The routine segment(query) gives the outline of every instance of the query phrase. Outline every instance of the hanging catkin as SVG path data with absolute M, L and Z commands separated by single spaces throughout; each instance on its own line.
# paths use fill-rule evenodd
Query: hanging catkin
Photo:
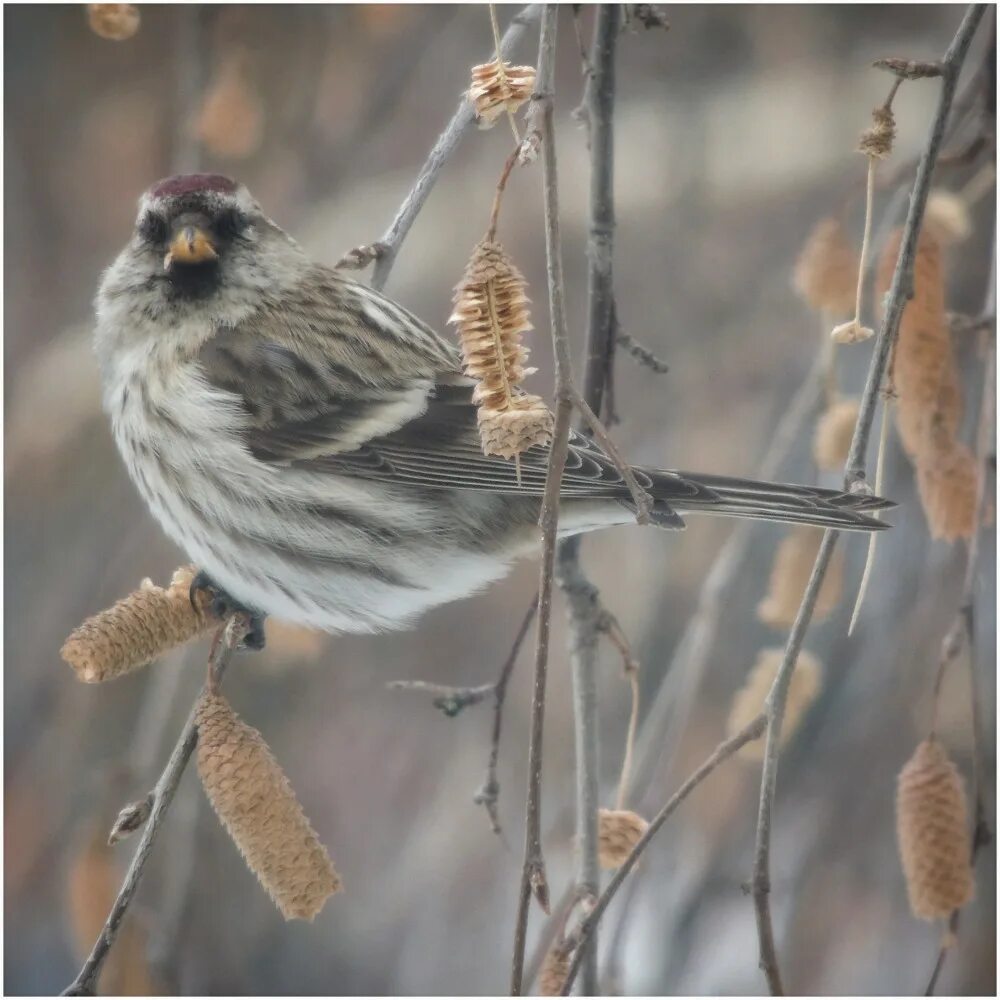
M 208 612 L 203 602 L 191 602 L 190 590 L 195 568 L 188 566 L 175 571 L 170 586 L 164 589 L 147 580 L 135 591 L 111 607 L 88 619 L 73 631 L 61 649 L 61 657 L 72 666 L 80 680 L 90 684 L 113 679 L 147 664 L 169 650 L 203 634 L 219 623 Z
M 824 471 L 841 471 L 846 463 L 859 412 L 859 400 L 855 397 L 836 399 L 829 405 L 818 421 L 814 438 L 813 454 L 818 467 Z
M 824 533 L 822 529 L 805 526 L 797 526 L 790 529 L 775 552 L 767 596 L 758 604 L 757 617 L 766 624 L 778 628 L 788 628 L 794 623 L 813 568 Z M 843 585 L 844 558 L 842 549 L 836 549 L 817 596 L 813 617 L 816 623 L 826 619 L 839 603 Z
M 911 910 L 915 916 L 928 920 L 945 917 L 971 900 L 974 890 L 970 858 L 970 838 L 963 785 L 957 769 L 938 740 L 932 737 L 920 743 L 913 755 L 900 772 L 897 790 L 897 830 L 899 850 L 906 881 Z
M 240 720 L 223 696 L 206 692 L 198 703 L 196 714 L 198 730 L 197 758 L 200 777 L 211 804 L 245 860 L 285 917 L 310 920 L 321 910 L 327 898 L 341 888 L 340 880 L 326 851 L 306 817 L 286 777 L 259 732 Z
M 545 956 L 539 974 L 539 996 L 561 996 L 569 969 L 572 951 L 566 942 L 557 938 L 550 947 Z
M 763 711 L 766 698 L 783 660 L 784 650 L 780 648 L 762 649 L 743 686 L 734 696 L 727 723 L 727 733 L 731 738 L 742 730 Z M 789 741 L 819 693 L 821 685 L 821 668 L 817 658 L 805 650 L 801 650 L 793 671 L 787 695 L 781 737 L 782 746 Z M 763 740 L 756 740 L 744 745 L 737 753 L 746 760 L 762 760 L 765 748 Z
M 795 266 L 793 282 L 796 289 L 809 305 L 818 310 L 826 310 L 836 315 L 846 315 L 854 309 L 858 268 L 858 256 L 847 240 L 840 222 L 834 217 L 826 217 L 817 222 L 801 251 Z
M 453 313 L 449 321 L 457 325 L 467 374 L 479 380 L 473 397 L 478 406 L 478 422 L 484 454 L 513 458 L 534 445 L 546 444 L 551 439 L 553 416 L 540 397 L 526 394 L 518 387 L 529 371 L 525 368 L 528 352 L 522 341 L 523 335 L 532 329 L 524 278 L 499 244 L 485 239 L 475 249 L 455 293 Z
M 897 425 L 904 448 L 911 459 L 918 460 L 926 453 L 937 450 L 937 440 L 954 438 L 961 420 L 961 400 L 956 363 L 945 311 L 944 282 L 939 245 L 929 235 L 921 234 L 914 263 L 914 295 L 905 308 L 901 319 L 892 372 L 897 398 L 895 408 Z M 901 232 L 897 231 L 888 241 L 881 257 L 877 277 L 877 293 L 880 300 L 890 288 L 900 246 Z
M 598 809 L 599 862 L 602 868 L 610 870 L 621 866 L 645 832 L 649 824 L 641 815 L 629 810 Z

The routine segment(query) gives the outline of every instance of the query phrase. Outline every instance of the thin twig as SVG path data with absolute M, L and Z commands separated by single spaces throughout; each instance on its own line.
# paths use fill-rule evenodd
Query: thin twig
M 498 835 L 502 835 L 497 806 L 500 788 L 497 774 L 504 704 L 509 680 L 520 651 L 538 609 L 538 594 L 536 593 L 522 621 L 509 654 L 501 669 L 498 679 L 492 687 L 494 698 L 493 724 L 491 738 L 491 745 L 485 781 L 483 785 L 474 797 L 474 801 L 485 808 L 489 817 L 493 832 Z
M 548 889 L 541 846 L 540 807 L 545 695 L 551 622 L 552 596 L 561 482 L 566 460 L 572 408 L 571 385 L 572 375 L 565 310 L 553 104 L 555 51 L 558 5 L 546 4 L 542 18 L 536 81 L 542 148 L 546 259 L 555 370 L 555 422 L 539 522 L 542 530 L 543 553 L 540 574 L 539 603 L 529 755 L 524 856 L 515 926 L 510 986 L 511 995 L 521 994 L 530 897 L 533 891 L 543 909 L 548 910 Z
M 495 692 L 495 684 L 489 684 L 464 687 L 445 685 L 419 680 L 404 680 L 388 681 L 386 687 L 396 690 L 410 690 L 433 695 L 432 705 L 449 717 L 455 717 L 464 709 L 483 701 Z
M 845 470 L 845 489 L 864 487 L 866 481 L 865 460 L 878 394 L 885 376 L 905 304 L 912 295 L 914 258 L 933 172 L 947 124 L 959 74 L 974 33 L 986 9 L 984 5 L 970 5 L 942 62 L 943 82 L 936 112 L 917 172 L 896 267 L 869 372 Z M 783 659 L 766 701 L 767 737 L 760 791 L 752 886 L 760 949 L 760 962 L 772 994 L 781 995 L 783 990 L 774 939 L 770 905 L 770 852 L 772 817 L 776 786 L 780 734 L 791 677 L 810 622 L 817 597 L 836 544 L 839 532 L 827 530 L 819 547 L 814 566 L 787 643 Z
M 625 351 L 634 360 L 641 366 L 645 367 L 658 374 L 664 374 L 669 372 L 669 366 L 661 360 L 652 352 L 619 326 L 616 333 L 616 341 Z
M 595 932 L 598 923 L 620 887 L 635 866 L 648 845 L 666 821 L 698 785 L 722 763 L 746 744 L 760 737 L 765 730 L 767 721 L 765 713 L 761 713 L 734 736 L 720 743 L 708 758 L 688 778 L 658 812 L 621 866 L 617 871 L 599 897 L 592 911 L 582 922 L 578 931 L 580 944 L 570 965 L 562 991 L 562 995 L 569 995 L 577 973 L 582 962 L 583 950 Z
M 197 742 L 196 711 L 194 707 L 161 775 L 152 791 L 153 801 L 143 832 L 118 895 L 95 945 L 72 984 L 61 995 L 76 996 L 95 996 L 98 978 L 117 936 L 128 909 L 134 899 L 155 839 L 173 799 L 184 771 Z M 230 661 L 234 651 L 249 631 L 250 623 L 245 615 L 237 614 L 218 630 L 209 661 L 210 676 L 218 683 Z
M 461 138 L 473 123 L 475 115 L 472 105 L 464 95 L 461 103 L 432 149 L 415 182 L 390 225 L 376 245 L 377 259 L 372 279 L 372 286 L 380 290 L 385 286 L 402 244 L 433 188 L 443 167 L 456 148 Z M 539 18 L 540 6 L 533 4 L 522 9 L 511 21 L 501 41 L 501 55 L 505 56 L 517 45 L 528 29 Z

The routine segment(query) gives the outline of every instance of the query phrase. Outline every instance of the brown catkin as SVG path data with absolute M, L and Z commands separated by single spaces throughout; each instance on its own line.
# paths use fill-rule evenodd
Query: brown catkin
M 962 403 L 954 351 L 945 311 L 943 271 L 939 246 L 935 240 L 925 233 L 919 239 L 914 265 L 914 296 L 906 305 L 901 319 L 893 363 L 893 381 L 897 396 L 895 408 L 896 422 L 905 451 L 918 465 L 923 452 L 937 449 L 941 436 L 951 438 L 956 434 L 961 420 Z M 877 278 L 877 295 L 880 300 L 890 287 L 900 246 L 901 232 L 897 231 L 888 241 L 880 260 Z
M 923 230 L 943 247 L 962 242 L 970 236 L 973 230 L 973 226 L 968 204 L 962 196 L 942 188 L 935 188 L 929 194 L 925 210 Z
M 793 283 L 797 291 L 809 305 L 818 310 L 827 310 L 836 315 L 845 315 L 854 311 L 859 263 L 858 255 L 849 243 L 840 222 L 834 217 L 826 217 L 817 222 L 800 253 L 795 266 Z
M 954 347 L 945 309 L 944 279 L 939 243 L 925 232 L 919 238 L 914 265 L 914 295 L 903 311 L 893 365 L 893 381 L 897 396 L 895 408 L 897 426 L 903 447 L 915 467 L 919 494 L 932 537 L 950 541 L 971 537 L 974 528 L 978 467 L 971 450 L 957 439 L 962 416 L 962 396 Z M 898 231 L 887 244 L 880 263 L 877 288 L 882 292 L 889 288 L 902 235 Z
M 234 50 L 220 62 L 218 70 L 206 94 L 196 122 L 196 134 L 210 151 L 220 156 L 234 158 L 245 158 L 253 154 L 259 147 L 263 137 L 264 122 L 262 105 L 250 82 L 246 69 L 247 55 L 241 50 Z
M 197 759 L 200 777 L 211 804 L 245 860 L 285 917 L 310 920 L 321 910 L 327 898 L 341 888 L 340 880 L 326 851 L 306 817 L 286 777 L 259 732 L 241 720 L 221 695 L 207 692 L 201 696 L 195 713 L 198 729 Z
M 803 526 L 792 527 L 776 550 L 770 578 L 768 595 L 758 604 L 757 617 L 764 623 L 775 628 L 788 628 L 793 624 L 807 586 L 824 533 L 822 529 Z M 840 602 L 843 586 L 844 559 L 843 550 L 838 547 L 835 551 L 819 591 L 812 619 L 818 623 L 827 618 Z
M 911 910 L 916 917 L 929 920 L 946 917 L 973 899 L 974 886 L 970 855 L 971 847 L 964 788 L 959 772 L 938 740 L 932 737 L 922 742 L 899 774 L 896 805 L 898 846 L 906 881 Z
M 518 387 L 528 372 L 525 366 L 528 352 L 521 338 L 532 329 L 524 278 L 499 244 L 484 239 L 474 250 L 461 281 L 455 290 L 454 309 L 449 321 L 457 325 L 466 373 L 478 380 L 473 397 L 479 408 L 478 419 L 484 454 L 512 458 L 534 445 L 546 444 L 551 438 L 553 417 L 540 397 L 524 394 Z
M 629 810 L 618 810 L 598 809 L 599 862 L 602 868 L 608 870 L 618 868 L 625 861 L 648 827 L 648 821 L 638 814 Z
M 189 596 L 195 568 L 188 566 L 176 570 L 169 588 L 163 589 L 146 580 L 141 587 L 111 607 L 88 619 L 73 631 L 61 649 L 61 657 L 72 666 L 81 682 L 95 683 L 113 679 L 145 665 L 171 649 L 201 635 L 219 623 L 207 613 L 203 603 L 194 606 Z
M 539 972 L 538 984 L 539 988 L 538 996 L 561 996 L 570 965 L 572 950 L 564 940 L 557 939 L 550 947 L 545 956 Z
M 932 538 L 952 541 L 971 538 L 974 532 L 979 470 L 975 455 L 963 442 L 952 440 L 917 467 L 918 490 Z
M 87 4 L 88 20 L 91 30 L 100 37 L 109 40 L 120 41 L 132 38 L 138 31 L 140 24 L 140 13 L 137 5 L 127 4 Z
M 857 421 L 861 401 L 856 397 L 834 400 L 824 412 L 818 421 L 814 438 L 813 453 L 818 467 L 825 471 L 841 471 L 846 462 Z
M 467 97 L 473 105 L 480 128 L 490 128 L 507 111 L 513 112 L 531 98 L 535 81 L 535 68 L 531 66 L 517 66 L 495 59 L 487 63 L 474 66 L 471 72 L 472 78 Z
M 743 687 L 734 696 L 727 723 L 727 733 L 731 738 L 741 731 L 763 711 L 765 699 L 774 681 L 784 656 L 784 650 L 780 648 L 768 648 L 760 651 Z M 788 691 L 781 735 L 781 744 L 785 745 L 791 738 L 819 693 L 821 686 L 821 668 L 818 659 L 807 651 L 801 649 L 792 675 Z M 760 761 L 764 756 L 764 740 L 756 740 L 746 744 L 736 753 L 744 759 Z

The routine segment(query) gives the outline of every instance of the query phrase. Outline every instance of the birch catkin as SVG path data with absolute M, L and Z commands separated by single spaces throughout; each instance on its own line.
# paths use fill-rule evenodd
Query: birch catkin
M 727 735 L 733 737 L 756 718 L 763 709 L 766 698 L 784 658 L 784 648 L 762 649 L 743 686 L 734 697 L 727 722 Z M 806 650 L 801 650 L 794 668 L 788 690 L 780 742 L 783 746 L 790 740 L 818 695 L 821 687 L 821 667 L 817 658 Z M 742 746 L 736 754 L 746 760 L 762 760 L 765 748 L 763 740 L 756 740 Z
M 341 888 L 340 880 L 326 851 L 306 817 L 286 777 L 259 732 L 239 719 L 223 696 L 206 692 L 200 699 L 196 711 L 198 731 L 197 758 L 200 777 L 211 804 L 245 860 L 285 917 L 310 920 L 321 910 L 327 898 Z
M 628 857 L 647 829 L 649 824 L 641 815 L 629 810 L 618 810 L 598 809 L 599 860 L 601 867 L 608 870 L 619 868 Z
M 170 586 L 165 589 L 145 580 L 141 587 L 111 607 L 88 619 L 71 633 L 61 649 L 61 657 L 72 666 L 81 682 L 95 683 L 113 679 L 143 666 L 172 649 L 205 633 L 219 623 L 207 612 L 203 603 L 193 604 L 189 597 L 194 568 L 189 566 L 175 570 Z
M 854 309 L 858 268 L 858 256 L 847 240 L 840 222 L 834 217 L 826 217 L 816 224 L 801 251 L 795 266 L 793 282 L 796 289 L 809 305 L 818 310 L 827 310 L 835 315 L 847 314 Z
M 757 616 L 764 624 L 780 628 L 790 627 L 794 623 L 813 568 L 824 533 L 822 529 L 797 525 L 789 531 L 776 550 L 770 578 L 768 595 L 758 605 Z M 818 622 L 827 619 L 839 602 L 842 591 L 844 562 L 843 549 L 837 549 L 834 554 L 817 596 L 813 618 Z
M 971 849 L 965 794 L 960 774 L 937 739 L 932 737 L 921 742 L 899 775 L 897 793 L 897 830 L 899 850 L 906 881 L 911 910 L 916 917 L 929 920 L 945 917 L 970 901 L 975 891 L 970 859 Z
M 478 380 L 473 397 L 478 406 L 478 422 L 484 454 L 512 459 L 534 445 L 546 444 L 551 439 L 553 416 L 540 397 L 526 394 L 518 388 L 526 375 L 527 350 L 521 338 L 532 329 L 524 278 L 500 245 L 485 239 L 475 249 L 455 293 L 453 313 L 449 321 L 457 325 L 466 373 Z

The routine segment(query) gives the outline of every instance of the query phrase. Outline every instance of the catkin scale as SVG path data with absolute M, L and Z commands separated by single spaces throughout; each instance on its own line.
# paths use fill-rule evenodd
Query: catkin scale
M 218 623 L 207 613 L 203 604 L 194 605 L 189 597 L 194 567 L 182 567 L 175 572 L 169 588 L 160 588 L 147 581 L 138 589 L 111 607 L 86 620 L 71 633 L 61 649 L 61 657 L 72 666 L 81 682 L 96 683 L 116 678 L 147 664 L 165 652 L 203 634 Z
M 617 810 L 598 809 L 598 834 L 599 862 L 602 869 L 611 870 L 620 867 L 628 857 L 647 829 L 649 824 L 641 815 L 629 810 Z
M 553 425 L 552 413 L 539 397 L 523 393 L 518 387 L 528 372 L 526 365 L 528 352 L 521 338 L 532 329 L 524 278 L 500 245 L 485 239 L 474 250 L 461 281 L 455 290 L 454 309 L 449 321 L 457 325 L 466 373 L 479 381 L 472 396 L 478 407 L 478 422 L 484 454 L 513 458 L 532 446 L 550 441 Z
M 769 648 L 760 651 L 743 687 L 734 696 L 727 722 L 727 733 L 731 738 L 746 727 L 763 709 L 765 700 L 783 660 L 784 650 L 780 648 Z M 821 685 L 821 668 L 817 658 L 805 650 L 800 650 L 788 689 L 781 735 L 782 746 L 789 741 L 817 696 Z M 764 742 L 756 740 L 742 746 L 737 754 L 744 759 L 760 761 L 764 756 Z
M 974 890 L 965 793 L 960 775 L 939 741 L 932 737 L 921 742 L 899 775 L 897 789 L 897 833 L 900 856 L 905 876 L 911 910 L 916 917 L 929 920 L 946 917 L 972 899 Z
M 474 66 L 471 72 L 472 79 L 468 92 L 468 97 L 474 108 L 480 128 L 490 128 L 506 111 L 514 112 L 530 98 L 535 84 L 535 68 L 531 66 L 517 66 L 494 59 L 487 63 Z
M 327 898 L 341 888 L 340 880 L 326 851 L 304 813 L 289 782 L 259 732 L 241 720 L 221 695 L 207 692 L 200 698 L 196 711 L 198 734 L 197 754 L 198 770 L 208 799 L 245 860 L 287 920 L 295 918 L 310 920 L 321 910 Z
M 757 606 L 758 619 L 769 626 L 783 628 L 789 627 L 794 623 L 813 568 L 824 533 L 822 529 L 798 526 L 790 530 L 776 550 L 770 578 L 768 595 Z M 814 621 L 819 622 L 827 618 L 838 604 L 842 593 L 844 565 L 843 549 L 837 549 L 834 554 L 819 591 L 813 615 Z

